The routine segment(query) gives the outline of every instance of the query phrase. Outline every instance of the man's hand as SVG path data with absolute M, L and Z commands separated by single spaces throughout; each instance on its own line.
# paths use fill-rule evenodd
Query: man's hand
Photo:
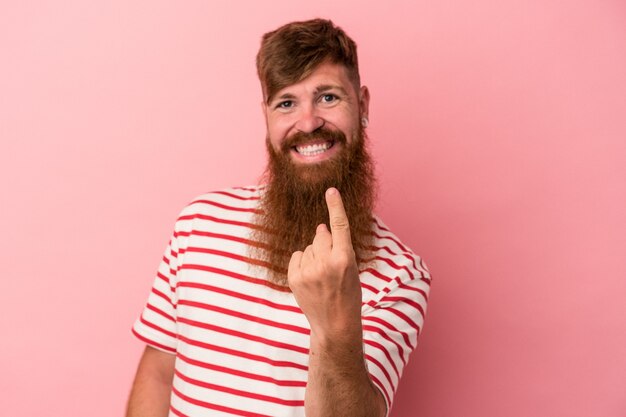
M 318 226 L 313 242 L 303 251 L 294 252 L 290 261 L 288 271 L 288 282 L 297 302 L 311 325 L 308 380 L 305 395 L 305 414 L 310 417 L 322 417 L 338 415 L 377 417 L 385 415 L 385 403 L 380 392 L 372 383 L 365 367 L 361 318 L 361 290 L 355 253 L 352 246 L 348 219 L 339 192 L 331 187 L 326 193 L 326 201 L 329 212 L 331 231 L 323 224 Z
M 355 253 L 352 246 L 349 223 L 339 192 L 334 188 L 329 188 L 325 195 L 329 213 L 331 231 L 328 230 L 325 224 L 320 224 L 317 228 L 314 240 L 305 250 L 296 252 L 292 255 L 288 269 L 288 282 L 297 302 L 309 321 L 313 333 L 325 340 L 346 337 L 354 337 L 355 333 L 361 334 L 361 290 Z

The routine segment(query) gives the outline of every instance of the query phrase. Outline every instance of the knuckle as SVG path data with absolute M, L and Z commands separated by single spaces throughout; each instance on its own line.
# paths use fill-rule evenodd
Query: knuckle
M 334 262 L 336 267 L 341 270 L 345 270 L 349 268 L 353 263 L 355 259 L 354 251 L 342 251 L 338 253 L 334 259 Z
M 295 268 L 291 269 L 291 267 L 288 271 L 287 275 L 287 279 L 290 287 L 292 286 L 296 286 L 301 285 L 301 284 L 303 280 L 303 272 L 300 268 Z
M 289 271 L 288 273 L 287 280 L 288 286 L 292 289 L 298 286 L 299 278 L 299 274 L 294 272 Z
M 349 228 L 348 218 L 341 216 L 334 216 L 331 220 L 331 224 L 333 229 L 338 230 L 345 229 Z

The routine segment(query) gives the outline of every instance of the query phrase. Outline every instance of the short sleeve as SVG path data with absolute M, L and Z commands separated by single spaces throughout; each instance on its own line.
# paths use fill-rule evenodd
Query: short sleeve
M 419 335 L 423 326 L 431 279 L 426 266 L 420 258 L 411 253 L 406 253 L 391 259 L 378 260 L 375 268 L 380 276 L 388 279 L 387 285 L 378 292 L 363 308 L 362 317 L 365 359 L 373 383 L 381 390 L 389 412 L 403 369 L 407 365 L 410 353 L 416 348 Z
M 149 345 L 160 350 L 175 354 L 177 345 L 177 321 L 176 316 L 177 296 L 176 292 L 178 276 L 184 250 L 181 246 L 188 234 L 181 230 L 182 217 L 179 217 L 172 235 L 161 260 L 146 304 L 140 316 L 133 325 L 132 331 L 135 336 Z

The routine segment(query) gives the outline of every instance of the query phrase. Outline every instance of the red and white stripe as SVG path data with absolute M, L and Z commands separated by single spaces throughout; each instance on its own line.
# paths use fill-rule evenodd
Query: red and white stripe
M 304 396 L 308 370 L 309 325 L 290 292 L 268 281 L 263 263 L 249 258 L 248 245 L 259 245 L 251 240 L 253 216 L 257 211 L 262 187 L 243 187 L 204 194 L 190 203 L 182 212 L 161 262 L 146 306 L 133 328 L 133 333 L 149 345 L 177 356 L 171 403 L 170 416 L 304 416 Z M 371 230 L 375 238 L 373 259 L 360 273 L 363 296 L 362 310 L 365 358 L 372 381 L 379 387 L 390 407 L 401 375 L 423 325 L 431 277 L 423 261 L 410 250 L 376 217 Z

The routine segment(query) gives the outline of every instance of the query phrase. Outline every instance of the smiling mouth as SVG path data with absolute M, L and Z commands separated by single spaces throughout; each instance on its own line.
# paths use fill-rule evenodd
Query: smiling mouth
M 312 144 L 300 145 L 293 147 L 300 155 L 305 156 L 315 156 L 323 153 L 332 148 L 336 141 L 331 140 L 320 143 L 316 143 Z

